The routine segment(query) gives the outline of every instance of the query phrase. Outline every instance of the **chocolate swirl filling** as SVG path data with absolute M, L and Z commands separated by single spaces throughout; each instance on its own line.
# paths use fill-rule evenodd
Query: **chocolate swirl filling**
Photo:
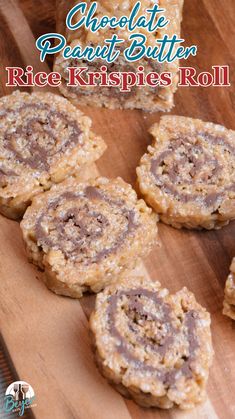
M 55 110 L 45 103 L 32 103 L 30 104 L 25 104 L 17 109 L 7 109 L 0 114 L 0 124 L 6 118 L 12 120 L 12 126 L 6 131 L 2 140 L 2 146 L 8 151 L 10 155 L 9 159 L 14 159 L 18 163 L 36 170 L 43 171 L 49 171 L 51 158 L 56 154 L 63 154 L 69 147 L 73 147 L 81 141 L 81 136 L 82 132 L 77 121 L 69 118 L 65 113 Z M 4 169 L 4 173 L 10 176 L 16 173 L 12 171 L 6 172 Z M 31 116 L 29 112 L 33 110 L 36 111 L 36 116 Z M 60 129 L 61 135 L 57 136 Z
M 231 184 L 223 186 L 222 192 L 216 192 L 213 190 L 215 187 L 220 189 L 221 180 L 223 177 L 223 166 L 216 155 L 212 155 L 211 151 L 214 145 L 221 146 L 221 153 L 228 153 L 231 157 L 235 155 L 235 147 L 231 146 L 224 138 L 204 132 L 198 132 L 196 135 L 209 144 L 211 148 L 205 149 L 200 142 L 193 144 L 192 137 L 187 137 L 177 138 L 169 140 L 169 145 L 168 149 L 162 152 L 158 157 L 151 160 L 151 172 L 155 179 L 155 184 L 163 190 L 166 194 L 170 195 L 184 203 L 193 201 L 197 201 L 207 207 L 220 206 L 226 192 L 235 191 L 235 183 L 231 180 Z M 195 192 L 187 191 L 190 184 L 194 186 Z M 211 192 L 204 193 L 205 186 L 211 188 Z
M 116 253 L 124 243 L 128 236 L 132 234 L 138 225 L 135 221 L 135 212 L 126 208 L 124 202 L 120 200 L 113 200 L 102 192 L 97 188 L 90 186 L 80 193 L 66 192 L 61 195 L 49 203 L 46 211 L 42 212 L 36 222 L 35 231 L 36 239 L 40 246 L 45 246 L 51 249 L 60 250 L 66 259 L 82 262 L 86 264 L 98 263 L 109 256 Z M 121 231 L 117 228 L 113 231 L 112 215 L 118 221 L 122 220 Z M 109 245 L 101 249 L 97 242 L 109 238 Z M 95 200 L 106 204 L 106 210 L 104 215 L 102 212 L 102 205 L 99 210 L 99 205 L 95 204 Z M 49 233 L 44 227 L 49 219 L 52 226 Z M 71 207 L 69 204 L 69 209 L 63 210 L 63 202 L 67 203 L 71 200 Z
M 199 346 L 197 338 L 195 334 L 197 314 L 192 310 L 185 313 L 185 317 L 181 325 L 184 330 L 183 337 L 188 343 L 188 355 L 182 355 L 181 361 L 182 365 L 177 367 L 168 368 L 164 368 L 163 360 L 168 351 L 174 348 L 174 343 L 177 342 L 178 329 L 174 326 L 172 313 L 170 305 L 164 302 L 162 298 L 155 292 L 142 288 L 137 289 L 123 290 L 109 297 L 107 313 L 110 335 L 117 339 L 116 349 L 134 369 L 153 374 L 165 385 L 169 387 L 173 386 L 176 380 L 176 376 L 180 373 L 188 378 L 192 378 L 192 372 L 191 365 L 195 357 L 196 352 Z M 147 353 L 151 352 L 159 356 L 159 365 L 162 364 L 162 368 L 157 368 L 153 366 L 147 361 L 142 361 L 133 353 L 135 349 L 136 344 L 139 344 L 145 348 Z M 132 334 L 133 342 L 127 340 L 120 332 L 117 325 L 118 310 L 120 308 L 125 314 L 128 327 Z M 142 336 L 143 325 L 149 320 L 157 324 L 159 336 L 158 335 L 151 338 L 146 335 Z M 141 298 L 149 299 L 153 303 L 155 308 L 154 313 L 147 310 L 144 306 Z M 162 326 L 166 331 L 164 334 L 161 330 Z M 118 305 L 121 300 L 121 306 Z M 124 298 L 127 302 L 122 299 Z M 159 315 L 153 314 L 158 313 Z

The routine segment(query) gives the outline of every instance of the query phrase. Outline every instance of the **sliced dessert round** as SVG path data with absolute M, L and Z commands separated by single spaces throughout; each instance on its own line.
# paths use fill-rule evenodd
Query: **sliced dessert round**
M 176 405 L 184 409 L 191 408 L 205 398 L 205 388 L 213 355 L 210 327 L 210 315 L 196 301 L 193 295 L 185 288 L 174 295 L 170 295 L 166 289 L 162 289 L 160 284 L 143 278 L 132 277 L 110 285 L 101 293 L 97 296 L 95 310 L 91 316 L 90 323 L 98 367 L 103 375 L 125 396 L 133 398 L 140 406 L 151 407 L 170 408 Z
M 130 185 L 126 183 L 120 178 L 113 180 L 101 178 L 80 184 L 76 178 L 69 178 L 62 183 L 54 186 L 48 191 L 34 198 L 32 204 L 27 210 L 21 223 L 24 238 L 29 259 L 45 271 L 45 281 L 48 287 L 56 293 L 76 298 L 81 297 L 85 291 L 99 292 L 106 285 L 118 278 L 126 271 L 134 267 L 140 258 L 146 256 L 154 244 L 157 234 L 157 216 L 148 208 L 143 200 L 138 200 L 135 192 Z
M 30 94 L 17 91 L 0 99 L 0 212 L 10 218 L 16 219 L 22 217 L 33 196 L 50 188 L 52 184 L 60 182 L 70 175 L 76 174 L 83 166 L 96 160 L 102 155 L 106 148 L 105 144 L 101 138 L 96 136 L 90 131 L 91 125 L 91 120 L 85 116 L 68 101 L 60 96 L 49 93 L 36 93 Z
M 144 155 L 137 170 L 138 186 L 145 199 L 160 215 L 162 221 L 177 228 L 185 227 L 192 229 L 218 229 L 235 219 L 235 132 L 222 126 L 204 122 L 190 118 L 174 116 L 163 116 L 159 124 L 155 124 L 150 131 L 154 137 L 154 143 L 148 150 L 148 154 Z

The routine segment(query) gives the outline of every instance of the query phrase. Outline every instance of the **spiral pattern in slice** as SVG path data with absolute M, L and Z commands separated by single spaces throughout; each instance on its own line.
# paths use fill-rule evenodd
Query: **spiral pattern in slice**
M 8 206 L 12 213 L 21 204 L 23 212 L 32 197 L 39 192 L 49 188 L 52 184 L 64 180 L 67 176 L 77 172 L 80 167 L 89 162 L 97 159 L 103 153 L 105 146 L 101 139 L 95 138 L 89 130 L 91 124 L 89 119 L 63 98 L 49 93 L 44 94 L 38 93 L 29 94 L 16 92 L 11 95 L 0 99 L 0 211 L 4 213 L 4 206 Z
M 24 166 L 41 171 L 48 171 L 50 168 L 50 161 L 53 156 L 63 153 L 67 149 L 74 146 L 79 143 L 82 144 L 81 137 L 82 132 L 79 126 L 78 121 L 70 119 L 66 113 L 53 109 L 46 103 L 31 103 L 22 105 L 16 109 L 7 109 L 0 114 L 0 121 L 4 126 L 7 120 L 14 121 L 14 129 L 12 125 L 5 131 L 1 142 L 1 146 L 13 161 Z M 59 129 L 64 135 L 58 136 Z
M 137 169 L 140 188 L 146 199 L 161 215 L 162 220 L 177 227 L 185 226 L 197 228 L 204 227 L 209 229 L 222 226 L 235 217 L 235 133 L 220 126 L 188 118 L 178 117 L 163 117 L 159 125 L 154 126 L 151 131 L 155 138 L 155 146 L 149 148 L 149 154 L 145 155 L 141 161 L 141 166 Z
M 56 199 L 49 203 L 48 207 L 41 213 L 36 222 L 36 239 L 40 246 L 61 251 L 66 259 L 72 259 L 87 264 L 96 263 L 108 256 L 115 253 L 125 240 L 139 225 L 134 221 L 135 217 L 134 211 L 125 208 L 123 200 L 111 200 L 107 195 L 103 194 L 95 187 L 88 186 L 81 193 L 77 193 L 66 192 Z M 101 250 L 103 242 L 108 244 Z M 47 224 L 48 228 L 44 228 Z
M 101 179 L 88 184 L 79 184 L 76 179 L 70 179 L 66 182 L 53 188 L 47 194 L 35 199 L 31 208 L 27 210 L 22 225 L 24 234 L 31 258 L 43 268 L 49 264 L 49 271 L 51 276 L 51 268 L 55 272 L 58 285 L 55 289 L 60 293 L 68 292 L 78 294 L 92 286 L 102 288 L 104 283 L 112 281 L 126 266 L 133 265 L 133 258 L 137 258 L 148 253 L 156 237 L 156 218 L 146 206 L 143 201 L 138 201 L 134 191 L 120 179 L 110 181 Z M 36 242 L 37 246 L 36 258 L 33 250 Z M 142 231 L 146 233 L 145 239 L 141 237 Z
M 141 278 L 133 278 L 116 285 L 112 285 L 97 297 L 96 308 L 91 320 L 91 328 L 93 332 L 97 354 L 97 360 L 103 374 L 117 384 L 119 390 L 132 397 L 139 403 L 147 406 L 172 407 L 174 403 L 183 407 L 190 407 L 203 399 L 208 372 L 213 352 L 211 347 L 210 326 L 210 319 L 208 313 L 197 303 L 192 295 L 185 288 L 174 296 L 170 296 L 166 290 L 160 288 L 160 284 L 147 281 Z

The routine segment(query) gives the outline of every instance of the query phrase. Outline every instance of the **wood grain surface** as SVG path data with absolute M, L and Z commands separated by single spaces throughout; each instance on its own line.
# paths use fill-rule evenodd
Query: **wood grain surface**
M 191 412 L 183 412 L 176 409 L 166 411 L 141 409 L 131 401 L 124 399 L 109 386 L 96 370 L 91 350 L 88 326 L 88 317 L 94 305 L 94 296 L 87 296 L 80 301 L 57 296 L 47 290 L 40 280 L 40 273 L 31 265 L 27 263 L 18 223 L 0 217 L 0 322 L 2 334 L 20 379 L 29 382 L 35 390 L 37 406 L 33 411 L 37 419 L 148 419 L 166 418 L 179 419 L 194 419 L 235 418 L 235 323 L 222 315 L 223 288 L 231 260 L 235 253 L 235 223 L 217 232 L 197 232 L 179 231 L 167 226 L 159 225 L 161 248 L 156 247 L 146 261 L 138 268 L 144 275 L 157 279 L 173 293 L 186 285 L 196 295 L 197 299 L 212 314 L 212 328 L 215 357 L 208 385 L 208 400 Z M 235 53 L 235 0 L 185 0 L 183 34 L 188 44 L 198 44 L 198 56 L 190 59 L 189 64 L 201 70 L 210 70 L 212 65 L 231 65 L 231 88 L 180 88 L 176 95 L 176 106 L 172 113 L 200 118 L 223 124 L 228 128 L 235 129 L 234 107 L 235 97 L 234 83 Z M 35 38 L 44 33 L 55 30 L 54 0 L 0 0 L 0 95 L 9 94 L 12 90 L 5 87 L 6 79 L 5 66 L 25 66 L 31 63 L 37 71 L 43 68 L 48 71 L 53 63 L 41 64 L 35 46 Z M 110 177 L 121 176 L 130 183 L 135 184 L 135 168 L 151 139 L 147 132 L 151 124 L 159 119 L 160 114 L 144 114 L 139 111 L 113 111 L 82 108 L 93 120 L 94 130 L 103 136 L 108 146 L 108 151 L 91 171 Z

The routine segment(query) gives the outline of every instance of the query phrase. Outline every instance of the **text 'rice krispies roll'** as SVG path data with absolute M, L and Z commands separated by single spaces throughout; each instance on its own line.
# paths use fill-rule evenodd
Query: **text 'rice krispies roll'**
M 234 258 L 231 265 L 230 270 L 230 274 L 227 279 L 225 287 L 225 294 L 223 308 L 223 314 L 235 320 L 235 258 Z
M 79 2 L 72 0 L 59 0 L 57 6 L 57 30 L 65 35 L 68 45 L 74 48 L 79 44 L 83 49 L 88 45 L 94 46 L 101 45 L 105 45 L 103 40 L 111 38 L 114 33 L 126 42 L 121 44 L 120 49 L 121 53 L 116 61 L 109 64 L 102 60 L 98 59 L 92 62 L 74 58 L 65 60 L 61 54 L 56 57 L 54 69 L 62 75 L 62 84 L 59 88 L 64 95 L 77 104 L 96 106 L 102 106 L 113 109 L 117 108 L 142 109 L 148 111 L 167 111 L 171 109 L 174 103 L 174 93 L 177 88 L 179 63 L 176 59 L 173 63 L 159 63 L 155 60 L 143 58 L 131 63 L 125 60 L 123 52 L 130 44 L 128 40 L 130 34 L 127 30 L 115 29 L 105 29 L 101 30 L 97 33 L 93 33 L 83 27 L 73 31 L 65 29 L 66 13 Z M 99 72 L 102 65 L 106 65 L 108 73 L 115 72 L 132 72 L 136 73 L 139 66 L 143 66 L 146 74 L 153 72 L 161 73 L 166 72 L 172 73 L 172 85 L 167 87 L 141 87 L 133 86 L 130 92 L 120 92 L 120 87 L 105 87 L 97 86 L 87 87 L 75 86 L 76 87 L 68 86 L 68 67 L 87 67 L 90 72 Z M 156 46 L 157 39 L 163 38 L 166 33 L 170 37 L 176 34 L 179 38 L 181 24 L 183 4 L 183 0 L 158 0 L 159 8 L 165 9 L 163 14 L 170 22 L 168 26 L 159 30 L 154 33 L 150 33 L 145 28 L 141 29 L 141 33 L 147 36 L 147 46 Z M 96 17 L 100 18 L 104 15 L 110 17 L 116 16 L 118 18 L 124 15 L 128 16 L 137 2 L 134 0 L 99 0 Z M 149 16 L 146 11 L 153 7 L 153 0 L 142 0 L 139 15 Z M 78 13 L 74 19 L 74 23 L 82 16 Z M 92 4 L 92 1 L 86 0 L 88 7 Z
M 133 398 L 138 404 L 147 407 L 158 407 L 167 409 L 176 405 L 183 409 L 192 408 L 196 404 L 203 401 L 206 395 L 205 388 L 213 355 L 210 327 L 210 315 L 196 301 L 193 295 L 185 288 L 174 295 L 170 295 L 167 289 L 162 289 L 160 283 L 137 277 L 132 277 L 110 285 L 101 293 L 97 296 L 95 309 L 91 317 L 90 324 L 95 349 L 97 364 L 103 375 L 125 396 Z
M 49 93 L 36 93 L 30 94 L 17 91 L 11 95 L 0 98 L 0 212 L 10 218 L 16 219 L 22 217 L 33 196 L 50 188 L 52 184 L 60 182 L 70 175 L 76 174 L 83 166 L 96 160 L 102 155 L 106 148 L 105 144 L 102 139 L 91 132 L 91 120 L 78 110 L 68 101 L 62 97 Z
M 227 224 L 235 218 L 235 132 L 219 125 L 185 117 L 171 116 L 165 116 L 161 118 L 160 123 L 153 126 L 150 131 L 154 138 L 154 144 L 148 148 L 148 154 L 144 155 L 137 170 L 138 186 L 147 203 L 151 205 L 160 216 L 162 221 L 177 228 L 184 227 L 198 229 L 218 229 Z
M 76 298 L 81 297 L 85 291 L 99 292 L 103 287 L 116 279 L 127 270 L 132 269 L 140 258 L 147 255 L 155 242 L 157 234 L 157 216 L 148 208 L 143 200 L 138 200 L 135 192 L 130 185 L 126 183 L 120 178 L 113 180 L 101 178 L 84 183 L 79 183 L 75 178 L 69 178 L 61 184 L 53 186 L 50 191 L 35 197 L 31 206 L 27 209 L 21 225 L 29 259 L 45 271 L 45 281 L 47 286 L 56 293 Z

